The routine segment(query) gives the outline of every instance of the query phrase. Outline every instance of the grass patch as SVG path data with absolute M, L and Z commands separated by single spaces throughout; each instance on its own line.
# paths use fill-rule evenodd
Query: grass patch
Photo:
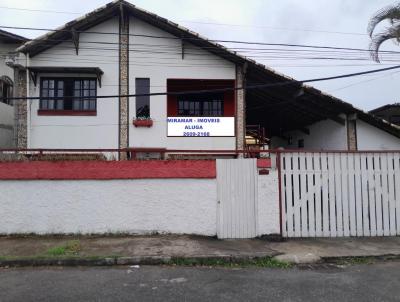
M 51 256 L 61 256 L 66 254 L 66 248 L 63 246 L 58 246 L 60 247 L 56 247 L 50 248 L 47 252 L 47 254 Z
M 263 257 L 259 258 L 244 260 L 226 259 L 210 258 L 198 259 L 182 258 L 172 258 L 166 265 L 183 266 L 196 266 L 219 267 L 225 267 L 229 268 L 242 267 L 250 267 L 271 268 L 275 268 L 286 269 L 292 267 L 292 264 L 286 262 L 280 261 L 272 257 Z
M 372 257 L 344 257 L 346 258 L 341 258 L 336 261 L 335 260 L 335 264 L 340 265 L 359 265 L 372 264 L 377 261 L 376 260 L 376 259 Z
M 80 243 L 79 240 L 74 240 L 67 242 L 65 245 L 61 246 L 54 247 L 49 249 L 46 254 L 50 256 L 55 256 L 78 255 L 81 249 Z

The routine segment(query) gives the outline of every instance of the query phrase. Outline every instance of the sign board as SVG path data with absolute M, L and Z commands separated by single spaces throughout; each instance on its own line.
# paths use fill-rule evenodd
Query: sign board
M 168 125 L 168 136 L 171 137 L 235 137 L 235 117 L 168 117 L 167 123 Z

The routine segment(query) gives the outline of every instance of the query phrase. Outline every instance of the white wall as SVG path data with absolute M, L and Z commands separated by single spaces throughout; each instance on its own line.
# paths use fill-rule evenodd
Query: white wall
M 18 44 L 10 43 L 5 43 L 0 41 L 0 77 L 4 75 L 5 75 L 14 80 L 14 73 L 13 69 L 9 67 L 5 64 L 5 60 L 7 56 L 6 53 L 13 52 L 19 46 Z
M 274 149 L 281 147 L 288 149 L 298 149 L 298 140 L 304 139 L 304 149 L 321 150 L 347 150 L 347 135 L 346 126 L 340 124 L 329 119 L 327 119 L 316 123 L 306 127 L 310 131 L 309 135 L 300 131 L 291 131 L 284 134 L 287 137 L 291 136 L 293 144 L 289 146 L 287 141 L 277 137 L 273 137 L 272 140 L 271 148 Z
M 357 127 L 357 136 L 358 150 L 400 150 L 400 139 L 388 133 L 360 120 L 357 120 L 356 129 Z
M 172 78 L 205 79 L 235 79 L 235 65 L 200 49 L 187 45 L 185 59 L 182 60 L 179 40 L 165 39 L 154 39 L 136 36 L 130 36 L 130 86 L 129 93 L 135 93 L 135 77 L 147 77 L 151 79 L 151 92 L 166 92 L 167 79 Z M 30 148 L 118 148 L 118 99 L 97 99 L 97 116 L 38 116 L 39 101 L 30 101 L 30 122 L 28 143 Z M 29 60 L 29 66 L 100 67 L 104 72 L 102 89 L 98 87 L 98 95 L 113 95 L 118 94 L 119 68 L 118 44 L 85 44 L 85 42 L 101 42 L 118 43 L 118 35 L 104 35 L 81 33 L 79 55 L 75 54 L 72 41 L 66 41 L 43 52 Z M 136 115 L 135 98 L 130 99 L 129 120 L 130 124 L 129 135 L 130 147 L 139 147 L 178 149 L 224 149 L 231 150 L 235 149 L 235 138 L 167 138 L 167 105 L 166 96 L 151 97 L 151 114 L 155 125 L 151 128 L 136 128 L 131 124 Z M 172 36 L 167 33 L 131 17 L 130 34 L 138 34 Z M 118 17 L 104 22 L 88 30 L 93 31 L 118 33 Z M 40 78 L 36 88 L 30 80 L 30 96 L 40 96 L 39 86 Z M 41 76 L 74 76 L 66 74 L 45 75 Z M 191 55 L 190 52 L 202 53 L 200 56 Z M 139 44 L 149 44 L 155 46 L 144 46 Z M 153 53 L 158 51 L 164 51 L 168 53 Z M 101 49 L 84 49 L 88 47 Z
M 266 235 L 276 234 L 280 234 L 280 220 L 279 197 L 279 184 L 278 173 L 276 169 L 271 169 L 269 175 L 258 175 L 258 221 L 257 232 L 259 236 Z
M 94 234 L 113 233 L 148 234 L 153 232 L 213 236 L 217 235 L 217 179 L 144 179 L 142 180 L 115 180 L 103 181 L 99 180 L 77 181 L 72 180 L 62 181 L 48 181 L 44 180 L 24 181 L 0 181 L 0 234 L 21 234 L 25 233 L 48 234 L 60 234 L 71 233 Z M 268 175 L 262 175 L 258 176 L 257 215 L 257 235 L 280 234 L 278 173 L 273 168 Z
M 118 98 L 113 99 L 97 99 L 97 116 L 38 116 L 39 100 L 30 101 L 30 113 L 31 121 L 28 136 L 29 148 L 118 148 Z M 119 95 L 118 82 L 119 76 L 118 35 L 106 35 L 87 33 L 81 33 L 79 55 L 76 55 L 72 41 L 66 41 L 49 49 L 30 59 L 29 66 L 51 66 L 74 67 L 98 67 L 103 70 L 102 87 L 97 87 L 97 95 Z M 106 21 L 88 30 L 102 32 L 119 32 L 119 22 L 117 17 Z M 30 80 L 30 96 L 40 96 L 40 78 L 36 88 Z M 44 74 L 41 76 L 70 77 L 76 76 L 69 74 Z M 92 44 L 86 42 L 105 42 L 118 44 Z M 95 75 L 79 75 L 84 77 L 86 76 L 95 77 Z
M 180 233 L 212 236 L 216 234 L 216 180 L 188 179 L 148 179 L 142 180 L 84 181 L 0 181 L 0 192 L 2 192 L 0 200 L 0 234 L 27 233 L 47 234 L 52 233 L 108 233 L 125 232 L 135 234 L 145 234 L 153 232 Z
M 14 145 L 13 140 L 13 136 L 14 114 L 14 107 L 5 104 L 0 102 L 0 148 L 12 148 Z
M 11 148 L 14 146 L 13 139 L 13 134 L 14 116 L 14 112 L 13 107 L 0 102 L 0 148 Z M 12 68 L 8 67 L 5 63 L 6 53 L 14 51 L 18 44 L 6 44 L 0 41 L 0 76 L 7 76 L 13 80 L 14 80 L 14 72 Z
M 185 56 L 182 60 L 181 40 L 171 39 L 156 39 L 137 36 L 131 38 L 131 50 L 137 50 L 130 52 L 130 92 L 135 93 L 135 78 L 150 78 L 151 92 L 167 92 L 167 79 L 223 79 L 234 80 L 236 77 L 234 64 L 190 44 L 185 44 Z M 176 149 L 216 149 L 235 150 L 236 146 L 234 137 L 220 138 L 167 137 L 167 96 L 153 96 L 150 101 L 151 105 L 151 115 L 155 125 L 151 128 L 135 128 L 131 122 L 130 131 L 130 147 L 146 147 Z M 168 33 L 132 17 L 130 21 L 130 34 L 174 37 Z M 135 99 L 130 99 L 130 122 L 136 117 Z M 135 45 L 135 44 L 155 45 L 151 46 Z M 168 52 L 166 53 L 153 53 L 155 52 Z

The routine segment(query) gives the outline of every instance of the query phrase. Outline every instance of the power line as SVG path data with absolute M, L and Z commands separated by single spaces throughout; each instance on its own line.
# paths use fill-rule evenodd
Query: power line
M 330 91 L 330 92 L 334 92 L 342 90 L 358 85 L 373 81 L 374 81 L 391 76 L 392 76 L 399 73 L 400 71 L 397 71 L 392 73 L 370 79 L 365 80 L 350 84 L 336 89 Z
M 239 27 L 246 28 L 256 28 L 276 30 L 283 31 L 310 32 L 321 33 L 336 34 L 347 35 L 364 36 L 368 34 L 364 33 L 348 32 L 335 31 L 321 30 L 309 29 L 293 28 L 277 27 L 262 25 L 235 24 L 229 23 L 207 22 L 199 21 L 181 20 L 178 22 L 197 24 L 219 26 Z M 48 10 L 40 9 L 31 9 L 11 7 L 4 6 L 0 6 L 0 9 L 4 9 L 21 11 L 36 12 L 50 13 L 61 14 L 79 15 L 83 15 L 86 13 L 82 13 L 67 11 Z
M 243 87 L 227 88 L 223 88 L 204 90 L 197 90 L 181 92 L 164 92 L 152 93 L 140 94 L 118 95 L 114 95 L 96 96 L 95 99 L 121 98 L 119 97 L 127 98 L 143 96 L 160 96 L 173 95 L 177 96 L 180 95 L 197 94 L 225 92 L 242 90 L 257 89 L 265 88 L 286 86 L 291 85 L 300 85 L 308 83 L 326 81 L 347 78 L 376 73 L 392 70 L 400 68 L 400 64 L 395 66 L 379 69 L 377 69 L 361 72 L 346 74 L 335 76 L 311 79 L 298 81 L 293 79 L 277 83 L 267 84 L 263 84 L 251 85 Z M 54 100 L 63 99 L 67 97 L 65 96 L 61 97 L 9 97 L 4 99 L 11 100 Z M 91 99 L 91 97 L 79 96 L 80 97 L 71 96 L 71 98 L 80 99 Z
M 263 49 L 252 48 L 248 51 L 242 51 L 238 48 L 234 51 L 240 53 L 244 52 L 242 55 L 246 57 L 272 59 L 292 59 L 336 60 L 369 60 L 369 57 L 352 57 L 353 53 L 341 51 L 323 50 L 285 49 L 271 49 L 261 48 Z M 171 54 L 181 54 L 181 49 L 178 50 L 178 46 L 145 44 L 139 43 L 140 44 L 130 43 L 130 45 L 135 45 L 148 47 L 150 49 L 129 49 L 130 52 L 160 53 Z M 95 44 L 118 45 L 120 44 L 116 42 L 85 41 L 82 41 L 81 44 Z M 118 51 L 118 48 L 88 47 L 81 46 L 80 49 L 93 49 L 97 51 L 101 50 Z M 185 54 L 196 56 L 210 56 L 210 53 L 199 53 L 193 50 L 191 51 L 187 50 Z M 384 56 L 387 57 L 386 61 L 390 61 L 389 58 L 396 58 L 397 62 L 397 53 L 390 54 L 389 53 Z M 199 46 L 196 48 L 207 50 L 212 49 L 216 49 L 216 46 L 212 47 L 203 47 Z M 74 49 L 73 45 L 69 47 L 63 45 L 62 49 Z M 288 54 L 285 57 L 280 54 L 286 52 L 293 53 L 293 56 Z M 313 53 L 322 55 L 322 57 L 310 57 Z M 62 42 L 65 40 L 49 40 L 56 42 Z M 53 45 L 48 42 L 44 42 L 43 45 Z M 155 46 L 157 48 L 163 48 L 160 50 L 154 50 Z M 332 57 L 328 57 L 323 55 L 334 55 Z M 301 52 L 300 55 L 295 52 Z M 272 56 L 275 54 L 280 56 Z M 396 55 L 396 57 L 392 57 L 392 55 Z M 254 51 L 259 50 L 261 51 Z
M 182 67 L 211 67 L 228 68 L 232 67 L 225 64 L 220 64 L 220 62 L 198 63 L 191 63 L 183 64 L 179 62 L 173 62 L 174 58 L 154 58 L 151 61 L 146 59 L 140 60 L 135 60 L 137 58 L 133 58 L 134 60 L 130 60 L 128 66 L 153 66 Z M 50 57 L 43 57 L 39 59 L 35 59 L 35 62 L 60 63 L 70 63 L 72 64 L 80 62 L 91 63 L 93 64 L 112 65 L 118 64 L 118 61 L 110 60 L 106 61 L 99 59 L 66 59 Z M 375 66 L 373 62 L 369 64 L 332 64 L 322 65 L 323 66 L 341 66 L 345 67 L 358 66 Z M 304 59 L 294 58 L 286 58 L 286 60 L 294 61 L 303 60 L 320 61 L 324 59 L 317 60 L 302 58 Z M 394 65 L 388 62 L 398 62 L 398 60 L 385 60 L 386 64 L 380 64 L 380 66 L 385 65 Z M 365 61 L 367 60 L 357 59 L 346 60 L 336 59 L 342 61 Z M 289 67 L 293 65 L 283 65 L 277 65 L 269 64 L 269 66 Z M 269 61 L 281 61 L 283 58 L 274 59 L 270 57 Z M 317 67 L 321 65 L 307 65 L 310 66 Z M 304 65 L 294 65 L 297 66 L 308 66 L 303 64 Z M 327 60 L 331 62 L 335 60 Z
M 63 14 L 84 15 L 81 13 L 74 12 L 62 11 L 50 10 L 36 9 L 18 8 L 14 7 L 0 6 L 0 9 L 14 10 L 19 11 L 38 12 L 48 13 Z
M 253 45 L 276 46 L 287 47 L 310 48 L 320 49 L 343 50 L 350 50 L 366 52 L 370 52 L 370 49 L 355 48 L 330 46 L 310 45 L 301 44 L 279 43 L 256 42 L 248 41 L 226 40 L 212 39 L 208 39 L 192 37 L 181 37 L 161 36 L 138 34 L 134 34 L 130 33 L 129 36 L 142 37 L 146 38 L 161 39 L 183 40 L 188 41 L 207 41 L 213 43 L 227 43 L 236 44 Z M 0 28 L 10 29 L 27 30 L 32 30 L 54 32 L 66 32 L 70 33 L 70 30 L 39 28 L 27 27 L 5 26 L 1 25 Z M 105 34 L 103 35 L 121 35 L 116 32 L 109 32 L 87 31 L 75 31 L 78 33 Z M 381 51 L 381 53 L 392 53 L 399 54 L 399 51 Z M 216 45 L 217 49 L 220 46 L 225 47 L 221 45 Z
M 284 49 L 275 49 L 255 48 L 247 50 L 242 50 L 242 48 L 228 48 L 232 51 L 242 53 L 246 56 L 251 56 L 246 53 L 264 54 L 270 54 L 282 52 L 308 52 L 321 54 L 335 54 L 350 55 L 359 53 L 363 53 L 359 51 L 352 53 L 347 52 L 329 51 L 304 50 Z M 154 47 L 163 48 L 162 52 L 168 52 L 168 50 L 174 50 L 179 48 L 179 53 L 181 53 L 180 47 L 182 46 L 160 45 L 149 44 L 135 43 L 129 43 L 128 46 L 142 46 L 151 48 L 153 50 L 143 50 L 141 51 L 156 52 L 161 52 L 159 51 L 153 51 Z M 81 41 L 81 44 L 119 45 L 119 42 L 99 41 Z M 65 42 L 65 40 L 46 39 L 44 45 L 54 45 L 47 42 Z M 215 46 L 211 47 L 193 46 L 196 48 L 207 50 L 215 50 L 218 48 Z M 202 55 L 210 55 L 208 54 L 186 51 L 185 54 Z M 394 54 L 398 55 L 400 52 L 389 52 L 388 54 L 392 55 Z M 131 51 L 140 51 L 140 49 L 131 49 Z M 114 48 L 111 50 L 119 50 Z
M 333 31 L 323 30 L 303 29 L 299 28 L 295 29 L 296 28 L 275 27 L 262 25 L 252 25 L 240 24 L 224 23 L 210 22 L 194 21 L 182 20 L 179 22 L 186 23 L 201 24 L 208 25 L 236 27 L 262 28 L 275 30 L 284 31 L 290 31 L 311 32 L 321 33 L 336 34 L 349 35 L 364 36 L 368 34 L 364 33 L 346 32 Z
M 362 57 L 354 56 L 350 53 L 337 51 L 315 50 L 302 50 L 301 54 L 297 54 L 295 49 L 273 49 L 277 52 L 259 52 L 259 55 L 246 54 L 246 57 L 269 61 L 274 60 L 311 60 L 342 61 L 371 61 L 366 57 Z M 118 58 L 118 56 L 107 55 L 109 56 L 87 53 L 86 55 L 81 52 L 78 58 L 76 54 L 64 53 L 58 53 L 41 56 L 37 61 L 58 62 L 57 57 L 62 57 L 64 62 L 74 63 L 78 61 L 82 61 L 84 57 L 90 56 L 90 60 L 85 60 L 85 62 L 90 62 L 94 63 L 99 62 L 103 64 L 110 64 L 114 62 L 110 60 L 105 62 L 103 58 L 108 57 Z M 177 55 L 181 56 L 181 50 L 162 50 L 158 51 L 152 50 L 154 45 L 148 44 L 143 44 L 139 43 L 133 45 L 149 46 L 149 49 L 129 49 L 129 52 L 151 54 L 158 54 Z M 210 53 L 201 53 L 189 51 L 186 51 L 185 55 L 194 56 L 202 56 L 206 58 L 189 58 L 192 60 L 205 61 L 210 60 L 223 62 L 224 59 L 210 58 Z M 80 50 L 95 50 L 97 54 L 101 51 L 113 51 L 117 52 L 119 49 L 115 48 L 93 47 L 80 46 Z M 172 60 L 177 58 L 171 57 L 153 57 L 135 56 L 135 58 L 140 59 L 165 60 Z M 397 54 L 391 55 L 387 54 L 387 59 L 382 60 L 388 62 L 398 62 Z M 135 62 L 145 64 L 150 67 L 151 63 L 158 65 L 161 63 L 159 62 Z M 58 49 L 76 49 L 71 45 L 70 47 L 66 46 L 58 46 Z M 74 57 L 73 60 L 65 60 L 69 56 Z M 211 66 L 208 64 L 197 64 L 200 66 Z M 315 56 L 314 53 L 320 53 L 322 56 Z M 328 57 L 323 55 L 334 55 L 334 57 Z M 173 65 L 176 67 L 182 67 L 181 62 L 179 66 Z M 95 60 L 97 56 L 101 60 Z M 103 42 L 97 42 L 97 44 L 101 44 Z M 360 66 L 369 66 L 367 65 L 357 65 Z M 115 45 L 119 45 L 119 43 L 114 43 Z M 290 54 L 286 54 L 285 52 L 290 52 Z M 163 47 L 167 45 L 159 45 Z M 174 46 L 166 46 L 170 48 Z M 83 45 L 85 42 L 81 41 Z M 288 65 L 284 67 L 291 67 Z
M 343 54 L 335 54 L 331 57 L 329 53 L 320 55 L 308 54 L 291 54 L 281 53 L 283 54 L 277 53 L 255 55 L 247 55 L 247 57 L 260 59 L 277 60 L 316 60 L 339 61 L 370 61 L 370 59 L 366 57 L 354 56 Z M 75 53 L 58 53 L 41 55 L 39 58 L 43 59 L 44 58 L 57 59 L 57 57 L 67 58 L 73 59 L 73 61 L 79 61 L 90 56 L 91 61 L 95 62 L 97 57 L 101 60 L 98 62 L 104 62 L 104 58 L 118 58 L 118 55 L 103 55 L 81 52 L 78 58 Z M 179 57 L 167 56 L 160 57 L 148 56 L 134 56 L 133 59 L 171 60 L 177 59 L 181 60 L 181 51 L 166 51 L 160 50 L 160 51 L 148 49 L 129 49 L 129 52 L 136 53 L 144 53 L 147 55 L 154 54 L 179 55 Z M 188 51 L 184 54 L 191 56 L 190 60 L 207 61 L 218 61 L 225 62 L 225 60 L 215 57 L 211 58 L 209 53 L 201 53 Z M 118 48 L 89 47 L 81 46 L 80 50 L 95 50 L 97 53 L 101 51 L 113 51 L 117 52 Z M 391 62 L 398 62 L 400 59 L 396 56 L 388 56 L 382 61 Z M 58 49 L 76 49 L 72 46 L 58 46 Z M 203 57 L 205 58 L 192 58 L 197 56 Z
M 320 59 L 333 60 L 370 60 L 367 56 L 363 56 L 363 54 L 349 53 L 344 52 L 340 53 L 322 52 L 299 52 L 301 53 L 293 52 L 287 52 L 287 50 L 283 50 L 279 51 L 259 51 L 242 53 L 242 51 L 237 51 L 245 57 L 255 58 L 278 59 L 282 58 L 283 59 L 291 58 L 300 59 L 315 59 L 322 60 Z M 164 54 L 177 55 L 181 56 L 182 51 L 176 47 L 175 49 L 168 49 L 154 50 L 154 47 L 150 48 L 134 48 L 129 49 L 130 52 L 152 54 Z M 196 52 L 186 50 L 185 55 L 190 55 L 194 57 L 209 57 L 205 59 L 195 58 L 199 60 L 209 60 L 211 55 L 217 56 L 217 54 Z M 92 47 L 80 46 L 80 50 L 110 51 L 117 52 L 118 48 L 102 47 Z M 53 56 L 70 56 L 77 57 L 75 53 L 56 53 L 52 54 L 47 54 Z M 385 60 L 395 59 L 398 61 L 400 59 L 397 55 L 384 55 Z M 71 50 L 75 50 L 75 47 L 71 46 L 58 46 L 58 49 Z M 8 55 L 11 53 L 4 52 L 0 55 Z M 95 54 L 90 54 L 91 58 L 93 56 L 100 56 Z M 80 54 L 79 57 L 84 57 L 86 54 Z M 115 55 L 113 56 L 105 56 L 108 57 L 118 57 Z M 220 60 L 224 60 L 221 58 L 214 58 Z M 85 45 L 85 42 L 81 43 Z M 171 59 L 170 57 L 165 59 Z
M 333 54 L 346 54 L 344 55 L 359 54 L 363 52 L 358 51 L 347 51 L 325 50 L 301 49 L 296 49 L 274 48 L 263 48 L 233 47 L 229 47 L 230 50 L 238 52 L 247 53 L 274 53 L 285 52 L 294 53 L 298 52 L 303 53 Z M 166 49 L 181 49 L 181 45 L 177 45 L 155 44 L 131 43 L 128 44 L 131 46 L 141 46 L 154 48 L 154 47 Z M 119 45 L 119 42 L 114 42 L 88 41 L 81 41 L 84 45 L 85 43 L 92 44 L 92 43 L 99 44 L 112 44 Z M 55 45 L 46 41 L 61 42 L 65 42 L 65 40 L 46 39 L 43 43 L 45 45 Z M 216 46 L 209 47 L 196 45 L 195 48 L 203 49 L 205 50 L 216 49 Z M 395 53 L 396 55 L 399 53 Z

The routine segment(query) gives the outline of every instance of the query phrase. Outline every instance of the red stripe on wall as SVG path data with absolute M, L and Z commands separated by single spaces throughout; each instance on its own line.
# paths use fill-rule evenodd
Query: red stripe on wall
M 126 161 L 122 162 L 76 161 L 52 162 L 41 161 L 35 162 L 8 162 L 0 163 L 0 180 L 101 180 L 124 179 L 145 179 L 168 178 L 200 178 L 211 179 L 216 178 L 216 164 L 215 160 L 171 160 L 167 161 L 153 160 L 147 161 Z

